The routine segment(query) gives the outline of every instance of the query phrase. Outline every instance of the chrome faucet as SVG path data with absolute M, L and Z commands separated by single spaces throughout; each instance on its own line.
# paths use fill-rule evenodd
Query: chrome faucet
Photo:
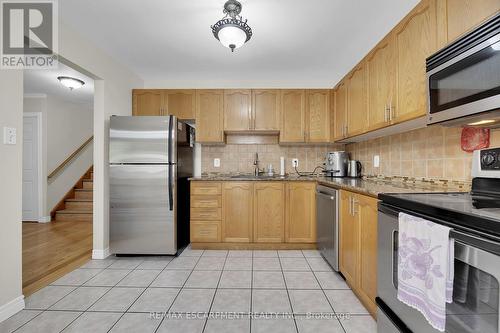
M 259 168 L 259 162 L 258 153 L 255 153 L 255 158 L 253 163 L 254 167 L 254 176 L 259 176 L 260 171 Z

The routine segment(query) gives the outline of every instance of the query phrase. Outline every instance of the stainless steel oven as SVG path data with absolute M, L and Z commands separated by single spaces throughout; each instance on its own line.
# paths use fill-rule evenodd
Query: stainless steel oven
M 499 309 L 500 297 L 499 289 L 500 273 L 500 243 L 452 228 L 451 235 L 455 240 L 455 272 L 453 298 L 453 302 L 446 306 L 446 332 L 459 333 L 470 333 L 474 332 L 489 333 L 499 333 L 500 321 Z M 397 299 L 398 274 L 398 215 L 401 210 L 389 205 L 379 204 L 378 233 L 378 295 L 377 299 L 378 309 L 378 332 L 412 332 L 433 333 L 437 332 L 418 311 L 404 304 Z M 435 219 L 405 211 L 404 212 L 437 222 Z M 454 228 L 452 224 L 442 221 L 438 222 Z
M 428 124 L 443 123 L 448 125 L 483 124 L 493 127 L 499 125 L 500 119 L 500 14 L 498 14 L 479 27 L 448 46 L 427 59 L 428 109 Z

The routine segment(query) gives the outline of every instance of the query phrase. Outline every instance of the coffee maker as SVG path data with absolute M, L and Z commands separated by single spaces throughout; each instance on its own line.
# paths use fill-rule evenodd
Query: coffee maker
M 325 172 L 326 176 L 331 177 L 346 177 L 347 174 L 349 155 L 346 151 L 336 151 L 334 152 L 329 152 L 326 154 L 325 165 Z

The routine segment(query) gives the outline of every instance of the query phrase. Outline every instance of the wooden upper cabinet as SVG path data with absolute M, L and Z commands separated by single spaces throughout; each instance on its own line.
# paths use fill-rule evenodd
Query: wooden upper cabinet
M 316 243 L 316 199 L 315 194 L 316 184 L 313 182 L 288 182 L 286 185 L 286 209 L 285 232 L 285 242 L 290 243 Z
M 347 91 L 347 135 L 350 136 L 361 134 L 366 131 L 368 118 L 367 109 L 367 101 L 366 94 L 367 90 L 366 79 L 366 71 L 365 64 L 361 63 L 354 69 L 348 77 L 347 84 L 348 84 Z
M 280 90 L 252 90 L 252 116 L 253 124 L 251 124 L 252 129 L 257 130 L 279 130 L 280 112 Z
M 234 131 L 251 129 L 252 118 L 251 111 L 251 90 L 224 90 L 224 130 Z
M 281 90 L 281 113 L 280 138 L 280 142 L 293 143 L 301 143 L 305 142 L 306 120 L 306 97 L 305 90 Z
M 359 241 L 358 237 L 359 233 L 358 226 L 358 221 L 353 213 L 353 202 L 355 194 L 347 191 L 340 191 L 339 226 L 340 235 L 339 246 L 339 266 L 340 270 L 352 288 L 357 287 L 358 269 L 358 253 Z
M 427 109 L 426 58 L 437 50 L 436 2 L 433 0 L 422 0 L 416 8 L 394 29 L 395 47 L 395 51 L 397 71 L 396 79 L 397 85 L 397 99 L 391 109 L 391 120 L 393 124 L 426 115 Z
M 306 107 L 307 123 L 306 138 L 307 142 L 326 143 L 330 142 L 330 90 L 322 89 L 324 90 L 307 90 L 306 93 L 307 109 Z
M 164 115 L 172 115 L 176 116 L 180 119 L 195 119 L 195 90 L 169 90 L 163 90 L 164 98 Z
M 239 242 L 248 243 L 252 242 L 253 226 L 253 182 L 234 182 L 232 181 L 223 183 L 222 194 L 222 205 L 223 209 L 222 214 L 222 242 Z
M 346 137 L 347 131 L 346 132 L 347 124 L 347 89 L 345 81 L 341 81 L 337 86 L 335 93 L 335 100 L 334 115 L 334 141 L 342 139 Z
M 391 105 L 395 105 L 395 95 L 396 67 L 394 63 L 394 45 L 392 35 L 390 35 L 379 43 L 375 48 L 368 56 L 366 60 L 367 76 L 368 86 L 367 90 L 368 98 L 368 120 L 369 130 L 372 130 L 384 127 L 390 122 L 389 115 L 389 109 Z
M 139 89 L 134 89 L 132 93 L 133 106 L 132 111 L 133 116 L 158 116 L 162 115 L 163 103 L 163 94 L 161 90 L 151 89 L 153 90 Z
M 285 200 L 284 182 L 258 182 L 254 184 L 254 220 L 253 225 L 254 231 L 254 235 L 253 242 L 280 243 L 284 242 Z
M 223 90 L 197 90 L 196 95 L 196 141 L 206 143 L 224 143 L 223 122 L 224 117 L 223 112 L 223 100 L 224 102 Z
M 500 11 L 500 0 L 446 0 L 447 33 L 448 42 L 452 42 L 460 36 L 472 29 L 487 19 Z
M 359 217 L 359 233 L 360 237 L 359 258 L 359 265 L 358 294 L 369 311 L 374 316 L 376 312 L 376 307 L 375 298 L 377 294 L 377 226 L 378 216 L 377 199 L 361 195 L 355 195 L 354 209 Z

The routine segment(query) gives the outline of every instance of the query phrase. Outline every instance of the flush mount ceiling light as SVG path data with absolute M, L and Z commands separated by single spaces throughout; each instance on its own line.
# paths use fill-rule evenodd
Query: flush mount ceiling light
M 231 49 L 232 52 L 246 43 L 252 36 L 252 29 L 247 24 L 247 20 L 244 20 L 239 14 L 241 13 L 242 7 L 241 3 L 235 0 L 229 0 L 225 3 L 223 12 L 225 16 L 211 27 L 214 37 L 220 41 L 222 45 Z
M 65 86 L 71 90 L 80 88 L 86 83 L 83 81 L 72 77 L 64 76 L 60 76 L 56 78 L 60 81 L 61 84 Z

